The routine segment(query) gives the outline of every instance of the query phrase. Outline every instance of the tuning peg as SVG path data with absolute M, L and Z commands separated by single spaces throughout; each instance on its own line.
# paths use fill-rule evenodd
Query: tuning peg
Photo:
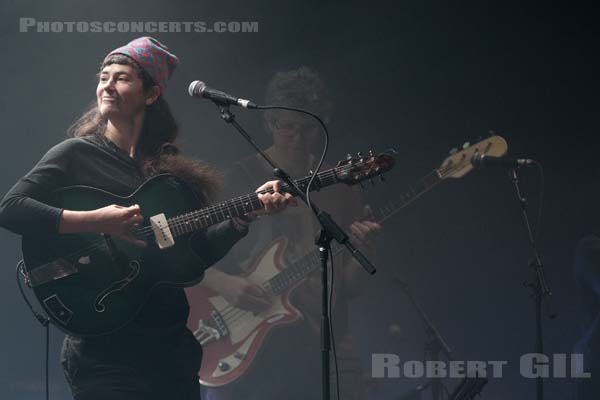
M 315 173 L 314 172 L 312 169 L 308 171 L 308 175 L 311 176 Z
M 371 150 L 370 149 L 368 153 L 370 157 L 373 157 L 374 155 L 373 151 Z
M 470 142 L 466 141 L 468 142 L 465 142 L 462 146 L 463 149 L 467 149 L 470 145 Z
M 351 154 L 349 153 L 347 153 L 346 158 L 347 160 L 351 160 L 353 158 Z
M 453 155 L 458 152 L 458 149 L 456 148 L 452 148 L 449 152 L 450 155 Z
M 358 152 L 357 155 L 359 158 L 363 158 L 362 152 Z

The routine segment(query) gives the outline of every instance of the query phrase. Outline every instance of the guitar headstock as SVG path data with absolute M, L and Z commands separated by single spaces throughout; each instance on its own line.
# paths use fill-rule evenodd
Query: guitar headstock
M 472 156 L 477 153 L 496 157 L 500 157 L 506 154 L 508 147 L 507 142 L 500 136 L 494 135 L 486 139 L 480 141 L 474 144 L 465 143 L 460 151 L 453 149 L 450 156 L 446 158 L 442 164 L 437 170 L 438 174 L 441 179 L 452 178 L 461 178 L 475 168 L 471 163 Z
M 355 158 L 350 153 L 346 159 L 338 162 L 334 170 L 337 180 L 348 185 L 353 185 L 374 177 L 379 176 L 383 179 L 383 173 L 390 171 L 393 167 L 395 162 L 394 158 L 395 150 L 389 150 L 375 156 L 371 150 L 368 155 L 363 155 L 359 152 Z

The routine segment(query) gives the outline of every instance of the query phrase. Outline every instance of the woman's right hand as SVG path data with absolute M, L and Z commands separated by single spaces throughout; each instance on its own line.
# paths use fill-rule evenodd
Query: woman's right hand
M 88 211 L 74 211 L 64 210 L 62 216 L 59 231 L 61 233 L 92 232 L 110 235 L 142 247 L 147 245 L 145 241 L 138 239 L 133 235 L 133 231 L 138 228 L 143 219 L 139 205 L 135 205 L 128 207 L 113 204 L 99 209 Z
M 95 232 L 107 234 L 133 243 L 138 246 L 146 246 L 146 242 L 138 239 L 133 235 L 133 231 L 138 228 L 141 222 L 145 219 L 141 214 L 140 206 L 137 204 L 129 207 L 125 207 L 113 204 L 93 211 L 93 219 L 94 221 L 92 225 Z

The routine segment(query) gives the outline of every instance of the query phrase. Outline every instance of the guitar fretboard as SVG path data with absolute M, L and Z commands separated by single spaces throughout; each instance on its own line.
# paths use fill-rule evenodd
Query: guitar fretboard
M 422 178 L 406 190 L 395 200 L 390 201 L 385 205 L 373 211 L 369 217 L 374 221 L 380 224 L 402 209 L 410 204 L 419 197 L 430 190 L 435 186 L 442 181 L 439 170 L 436 169 Z
M 273 193 L 272 189 L 255 193 L 247 194 L 209 207 L 194 211 L 171 218 L 168 221 L 170 230 L 174 236 L 179 236 L 203 229 L 231 218 L 242 216 L 255 211 L 262 210 L 264 207 L 257 194 Z M 328 186 L 332 185 L 338 182 L 337 169 L 334 168 L 318 174 L 311 188 L 312 191 Z M 309 177 L 296 180 L 295 182 L 301 190 L 306 190 L 309 182 Z M 290 192 L 290 187 L 286 184 L 282 184 L 280 192 Z
M 396 213 L 408 205 L 442 181 L 441 175 L 439 170 L 435 170 L 425 176 L 401 194 L 397 200 L 388 202 L 386 205 L 372 211 L 370 219 L 378 223 L 382 223 Z M 265 282 L 265 288 L 269 289 L 273 294 L 280 294 L 315 270 L 320 267 L 320 259 L 318 251 L 316 250 L 309 253 L 292 263 L 272 278 Z M 331 251 L 334 256 L 338 254 L 343 250 L 344 246 L 336 242 L 332 242 Z

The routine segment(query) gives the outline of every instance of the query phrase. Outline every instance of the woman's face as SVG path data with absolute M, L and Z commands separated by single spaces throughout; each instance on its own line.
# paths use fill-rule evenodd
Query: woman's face
M 98 105 L 101 115 L 109 119 L 113 118 L 120 119 L 133 119 L 144 110 L 146 104 L 150 104 L 143 91 L 143 83 L 132 66 L 128 65 L 113 64 L 103 67 L 100 73 L 96 92 Z

